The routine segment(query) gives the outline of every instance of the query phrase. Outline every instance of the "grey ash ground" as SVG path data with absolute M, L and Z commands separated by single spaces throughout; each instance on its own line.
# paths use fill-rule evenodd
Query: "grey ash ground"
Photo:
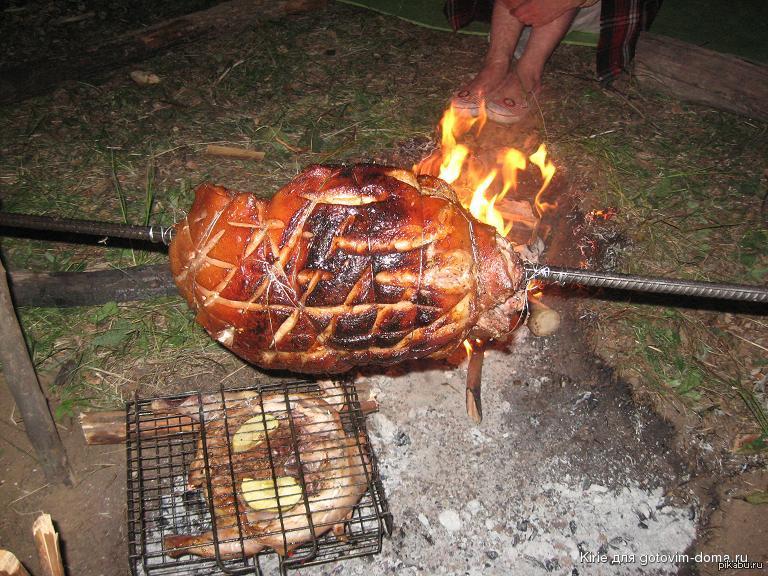
M 383 409 L 369 419 L 396 528 L 380 556 L 316 570 L 321 574 L 674 574 L 681 567 L 673 562 L 641 562 L 641 555 L 683 555 L 694 540 L 697 509 L 695 498 L 668 498 L 668 489 L 684 482 L 685 476 L 669 446 L 672 437 L 666 425 L 633 402 L 626 387 L 612 378 L 611 373 L 586 354 L 571 322 L 559 336 L 537 340 L 522 328 L 508 351 L 493 351 L 486 359 L 484 374 L 484 422 L 475 427 L 464 413 L 463 370 L 438 369 L 373 378 Z M 635 564 L 588 563 L 587 557 L 623 555 L 636 558 Z

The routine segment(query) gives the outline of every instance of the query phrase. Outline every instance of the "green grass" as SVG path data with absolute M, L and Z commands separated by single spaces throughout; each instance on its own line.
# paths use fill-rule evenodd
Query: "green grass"
M 569 141 L 567 149 L 576 156 L 585 156 L 599 166 L 599 182 L 593 204 L 618 208 L 616 224 L 629 234 L 630 246 L 623 254 L 621 269 L 626 272 L 703 280 L 765 285 L 768 278 L 768 224 L 761 206 L 768 191 L 763 172 L 767 149 L 761 138 L 766 128 L 762 125 L 717 112 L 682 108 L 678 113 L 653 115 L 653 130 L 645 123 L 630 124 L 599 138 Z M 750 417 L 759 430 L 765 430 L 764 412 L 753 391 L 765 353 L 764 322 L 759 315 L 751 321 L 742 315 L 628 304 L 608 304 L 601 311 L 606 316 L 620 321 L 600 327 L 604 338 L 619 337 L 622 343 L 634 342 L 633 353 L 623 352 L 621 364 L 630 365 L 641 379 L 654 387 L 662 402 L 677 400 L 694 413 L 715 406 Z M 644 110 L 668 110 L 673 105 L 660 96 L 646 96 L 636 104 Z
M 79 408 L 96 406 L 105 407 L 120 404 L 126 399 L 126 389 L 137 389 L 140 384 L 163 387 L 157 379 L 171 364 L 188 361 L 191 356 L 219 353 L 219 349 L 215 342 L 195 323 L 186 306 L 178 297 L 119 305 L 113 302 L 98 307 L 69 309 L 29 308 L 22 309 L 20 317 L 25 329 L 35 365 L 40 373 L 52 375 L 64 370 L 67 374 L 60 385 L 53 385 L 51 391 L 60 400 L 59 415 L 68 415 Z
M 704 342 L 698 342 L 693 351 L 684 350 L 680 329 L 679 315 L 673 310 L 661 312 L 663 320 L 659 323 L 641 317 L 630 325 L 634 331 L 637 350 L 651 369 L 650 375 L 657 386 L 672 389 L 676 394 L 694 401 L 700 400 L 702 388 L 705 384 L 705 374 L 697 360 L 707 357 L 711 351 Z

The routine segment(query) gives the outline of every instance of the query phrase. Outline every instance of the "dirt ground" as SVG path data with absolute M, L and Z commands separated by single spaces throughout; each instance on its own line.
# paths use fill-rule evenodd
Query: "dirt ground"
M 489 352 L 484 369 L 484 422 L 473 426 L 464 411 L 464 366 L 420 365 L 358 376 L 358 382 L 377 396 L 382 409 L 367 419 L 395 526 L 380 555 L 298 570 L 296 574 L 557 574 L 566 575 L 757 574 L 763 572 L 719 569 L 716 556 L 741 554 L 753 562 L 768 563 L 768 517 L 765 506 L 746 502 L 746 494 L 768 487 L 764 457 L 736 455 L 713 440 L 718 430 L 705 435 L 672 407 L 661 413 L 604 347 L 594 345 L 593 313 L 581 299 L 554 292 L 544 298 L 563 315 L 563 327 L 552 337 L 536 338 L 523 326 L 506 347 Z M 39 512 L 50 513 L 59 531 L 69 575 L 108 576 L 129 574 L 126 496 L 126 458 L 124 446 L 86 447 L 76 420 L 65 416 L 59 426 L 75 475 L 74 487 L 47 486 L 36 462 L 4 382 L 0 386 L 0 547 L 12 550 L 34 575 L 40 573 L 31 537 L 31 525 Z M 221 82 L 241 64 L 240 46 L 210 41 L 154 62 L 162 71 L 165 83 L 158 98 L 132 94 L 124 98 L 146 108 L 135 116 L 119 114 L 128 70 L 121 70 L 97 88 L 79 85 L 58 91 L 52 98 L 52 129 L 43 136 L 55 143 L 67 130 L 124 131 L 126 152 L 148 133 L 174 133 L 182 123 L 173 110 L 215 111 L 210 116 L 242 135 L 258 123 L 227 96 L 188 87 L 204 74 L 188 63 L 218 50 L 229 59 L 215 71 Z M 621 234 L 586 223 L 579 202 L 590 195 L 594 166 L 563 165 L 555 183 L 562 200 L 559 210 L 547 223 L 545 260 L 552 264 L 575 264 L 583 258 L 610 268 L 622 242 Z M 370 73 L 367 86 L 379 99 L 392 98 L 407 121 L 424 102 L 441 100 L 460 79 L 469 78 L 486 45 L 480 38 L 457 38 L 454 45 L 455 70 L 436 71 L 428 85 L 419 81 L 419 64 L 376 53 L 377 65 L 399 74 Z M 318 162 L 320 153 L 281 157 L 265 169 L 205 160 L 186 147 L 170 149 L 159 169 L 160 176 L 185 173 L 250 188 L 281 183 L 307 158 Z M 346 48 L 330 29 L 336 19 L 349 18 L 364 37 L 366 25 L 391 26 L 423 61 L 444 37 L 337 6 L 319 16 L 322 27 L 309 45 L 313 58 L 338 58 Z M 550 73 L 577 88 L 561 94 L 545 88 L 544 101 L 558 101 L 575 113 L 550 128 L 564 142 L 574 125 L 595 123 L 599 110 L 589 107 L 590 87 L 578 105 L 574 103 L 592 64 L 589 56 L 569 49 L 557 52 Z M 232 361 L 219 351 L 211 363 L 197 366 L 184 379 L 167 378 L 165 392 L 245 385 L 271 377 Z M 431 127 L 375 152 L 355 147 L 362 139 L 394 129 L 385 123 L 353 142 L 349 160 L 364 158 L 408 167 L 433 146 Z M 500 142 L 522 146 L 548 129 L 534 124 L 511 130 L 490 126 L 477 146 L 493 151 Z M 311 79 L 285 79 L 275 98 L 298 110 L 305 106 L 302 83 Z M 88 199 L 109 196 L 103 176 L 87 189 Z M 82 102 L 94 107 L 84 129 L 73 123 Z M 158 391 L 131 381 L 122 391 L 125 397 Z M 112 17 L 97 10 L 79 27 Z M 69 9 L 48 7 L 59 20 L 70 17 Z M 18 49 L 31 56 L 40 45 L 30 41 Z M 351 97 L 352 106 L 374 106 L 357 95 Z M 280 44 L 269 57 L 280 58 L 290 48 Z M 12 200 L 15 175 L 1 197 Z M 209 141 L 191 128 L 190 141 Z M 421 124 L 434 126 L 438 118 L 422 116 Z M 37 158 L 23 146 L 24 163 Z M 290 30 L 293 20 L 273 26 Z M 332 90 L 339 83 L 320 78 Z M 56 373 L 43 375 L 48 387 Z M 68 158 L 57 170 L 70 170 Z M 69 201 L 58 206 L 77 211 Z M 259 95 L 270 87 L 253 86 Z M 6 148 L 16 154 L 16 142 Z M 299 139 L 301 129 L 289 133 Z

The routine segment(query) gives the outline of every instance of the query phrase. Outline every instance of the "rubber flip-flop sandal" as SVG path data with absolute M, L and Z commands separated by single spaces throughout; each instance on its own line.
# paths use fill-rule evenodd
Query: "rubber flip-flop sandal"
M 486 110 L 488 120 L 504 125 L 508 125 L 516 123 L 520 121 L 530 114 L 531 108 L 526 98 L 520 104 L 516 100 L 507 97 L 501 100 L 492 100 L 487 103 Z
M 481 104 L 482 98 L 478 93 L 474 93 L 468 90 L 459 90 L 453 94 L 451 101 L 451 105 L 457 113 L 474 117 L 478 116 Z

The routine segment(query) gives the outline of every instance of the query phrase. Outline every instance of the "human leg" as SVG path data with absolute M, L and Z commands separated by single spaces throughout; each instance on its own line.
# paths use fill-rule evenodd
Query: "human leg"
M 497 1 L 494 6 L 491 23 L 490 44 L 481 70 L 471 82 L 456 92 L 452 100 L 453 106 L 459 111 L 476 115 L 481 102 L 502 82 L 508 74 L 513 54 L 524 25 L 513 15 L 503 2 Z
M 539 94 L 544 65 L 567 32 L 577 10 L 571 9 L 562 13 L 549 23 L 532 29 L 532 33 L 524 52 L 514 68 L 490 95 L 487 106 L 489 118 L 494 121 L 507 124 L 517 122 L 527 115 L 530 110 L 531 98 Z

